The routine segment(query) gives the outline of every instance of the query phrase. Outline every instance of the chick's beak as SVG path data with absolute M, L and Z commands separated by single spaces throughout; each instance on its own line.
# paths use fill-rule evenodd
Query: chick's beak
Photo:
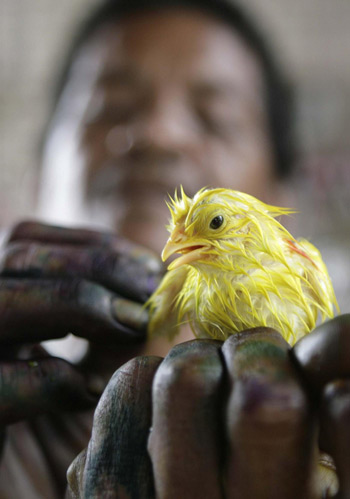
M 165 261 L 174 254 L 179 253 L 182 255 L 177 258 L 168 266 L 168 271 L 179 267 L 185 264 L 188 264 L 198 260 L 203 256 L 203 252 L 210 247 L 209 246 L 201 242 L 188 237 L 182 233 L 174 231 L 171 235 L 162 251 L 162 260 Z

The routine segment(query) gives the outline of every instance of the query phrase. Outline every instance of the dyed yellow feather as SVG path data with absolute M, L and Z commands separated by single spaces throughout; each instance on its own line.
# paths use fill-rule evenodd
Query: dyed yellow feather
M 177 252 L 182 255 L 172 262 L 160 285 L 147 304 L 150 311 L 149 335 L 166 334 L 171 338 L 176 335 L 181 324 L 189 322 L 196 337 L 208 337 L 224 340 L 231 334 L 249 328 L 264 326 L 275 328 L 291 344 L 314 328 L 319 316 L 322 321 L 333 316 L 333 308 L 338 308 L 332 284 L 325 265 L 318 250 L 310 243 L 304 240 L 296 240 L 275 218 L 292 212 L 288 209 L 268 205 L 247 194 L 227 189 L 202 189 L 192 199 L 188 198 L 181 187 L 181 197 L 176 193 L 169 206 L 171 218 L 168 228 L 171 235 L 163 251 L 163 260 Z

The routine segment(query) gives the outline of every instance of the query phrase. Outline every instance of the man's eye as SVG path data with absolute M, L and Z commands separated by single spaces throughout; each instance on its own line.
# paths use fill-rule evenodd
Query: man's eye
M 134 107 L 133 106 L 121 104 L 121 105 L 115 105 L 107 106 L 96 116 L 94 121 L 119 123 L 129 119 L 133 115 L 134 111 Z
M 93 96 L 85 114 L 85 123 L 88 125 L 92 125 L 96 124 L 100 125 L 106 124 L 106 125 L 122 123 L 131 119 L 140 107 L 140 103 L 136 97 L 125 92 L 116 91 L 113 93 L 109 92 L 108 96 L 105 92 L 100 92 Z
M 215 230 L 222 226 L 224 219 L 222 215 L 218 215 L 212 219 L 210 223 L 210 228 Z
M 201 121 L 202 125 L 206 131 L 219 136 L 230 134 L 237 129 L 239 123 L 235 116 L 228 112 L 224 113 L 217 112 L 204 110 L 199 110 L 198 114 Z

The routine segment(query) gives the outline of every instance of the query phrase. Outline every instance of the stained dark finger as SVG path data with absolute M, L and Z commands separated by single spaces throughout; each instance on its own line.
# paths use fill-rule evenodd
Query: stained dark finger
M 213 499 L 222 497 L 223 440 L 221 420 L 221 389 L 223 368 L 219 353 L 220 343 L 209 340 L 195 340 L 178 345 L 172 349 L 159 368 L 155 377 L 153 389 L 153 424 L 149 442 L 149 451 L 152 459 L 157 497 L 170 499 L 187 498 L 193 499 L 207 497 Z
M 336 379 L 350 377 L 350 314 L 343 314 L 321 325 L 297 342 L 291 352 L 292 356 L 299 367 L 302 375 L 310 388 L 320 394 L 325 384 Z
M 74 278 L 78 277 L 96 282 L 122 295 L 142 302 L 146 300 L 158 285 L 161 275 L 162 267 L 159 260 L 137 252 L 133 250 L 128 252 L 118 252 L 102 246 L 90 246 L 86 247 L 70 245 L 50 245 L 34 242 L 17 242 L 6 246 L 1 253 L 1 275 L 5 277 L 58 278 L 63 278 L 67 277 Z
M 53 244 L 86 245 L 104 245 L 108 246 L 113 238 L 113 234 L 102 232 L 79 228 L 69 228 L 46 224 L 34 221 L 23 221 L 13 227 L 8 236 L 8 242 L 19 241 L 33 241 Z
M 82 246 L 102 246 L 112 248 L 118 252 L 127 254 L 139 251 L 150 258 L 156 258 L 153 252 L 138 245 L 114 233 L 98 231 L 81 228 L 71 228 L 52 225 L 34 221 L 23 221 L 16 225 L 10 232 L 7 239 L 8 243 L 22 241 L 59 245 L 59 244 Z
M 83 377 L 71 364 L 61 359 L 48 357 L 35 359 L 10 362 L 0 362 L 0 426 L 7 425 L 23 419 L 27 419 L 46 412 L 81 410 L 93 407 L 98 399 L 88 391 Z
M 95 412 L 92 436 L 86 452 L 80 455 L 72 464 L 68 473 L 68 480 L 72 497 L 78 496 L 82 498 L 97 499 L 102 497 L 115 498 L 126 498 L 150 499 L 155 498 L 152 471 L 152 465 L 147 450 L 147 441 L 151 424 L 151 414 L 152 408 L 151 395 L 153 378 L 162 359 L 158 357 L 138 357 L 125 364 L 114 374 L 106 388 Z
M 226 485 L 226 498 L 231 499 L 279 499 L 312 498 L 310 481 L 313 464 L 313 450 L 315 446 L 315 433 L 309 404 L 288 356 L 288 345 L 277 332 L 267 328 L 258 328 L 233 335 L 224 344 L 222 349 L 228 373 L 230 392 L 226 416 L 226 428 L 229 443 Z
M 350 405 L 350 380 L 339 380 L 328 383 L 324 390 L 321 407 L 321 433 L 320 442 L 322 447 L 333 457 L 336 467 L 339 480 L 339 484 L 340 490 L 337 499 L 346 499 L 350 498 Z
M 146 313 L 141 305 L 126 302 L 103 287 L 89 281 L 69 279 L 56 281 L 50 280 L 15 279 L 0 279 L 0 342 L 4 345 L 12 345 L 26 343 L 34 343 L 50 339 L 60 338 L 70 333 L 98 343 L 104 342 L 114 344 L 139 341 L 145 338 L 147 320 Z M 123 302 L 129 312 L 123 311 Z

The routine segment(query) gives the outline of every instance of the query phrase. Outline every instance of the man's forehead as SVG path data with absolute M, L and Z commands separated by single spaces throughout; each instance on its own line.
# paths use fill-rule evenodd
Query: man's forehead
M 120 21 L 111 21 L 99 29 L 82 51 L 83 54 L 87 52 L 99 59 L 99 79 L 109 83 L 115 81 L 139 79 L 143 76 L 147 78 L 153 75 L 176 78 L 185 76 L 190 79 L 216 82 L 220 78 L 222 86 L 238 85 L 249 85 L 260 88 L 262 76 L 259 62 L 240 36 L 224 23 L 209 15 L 185 9 L 176 10 L 172 9 L 154 12 L 136 13 Z M 90 68 L 94 68 L 89 58 L 84 57 Z

